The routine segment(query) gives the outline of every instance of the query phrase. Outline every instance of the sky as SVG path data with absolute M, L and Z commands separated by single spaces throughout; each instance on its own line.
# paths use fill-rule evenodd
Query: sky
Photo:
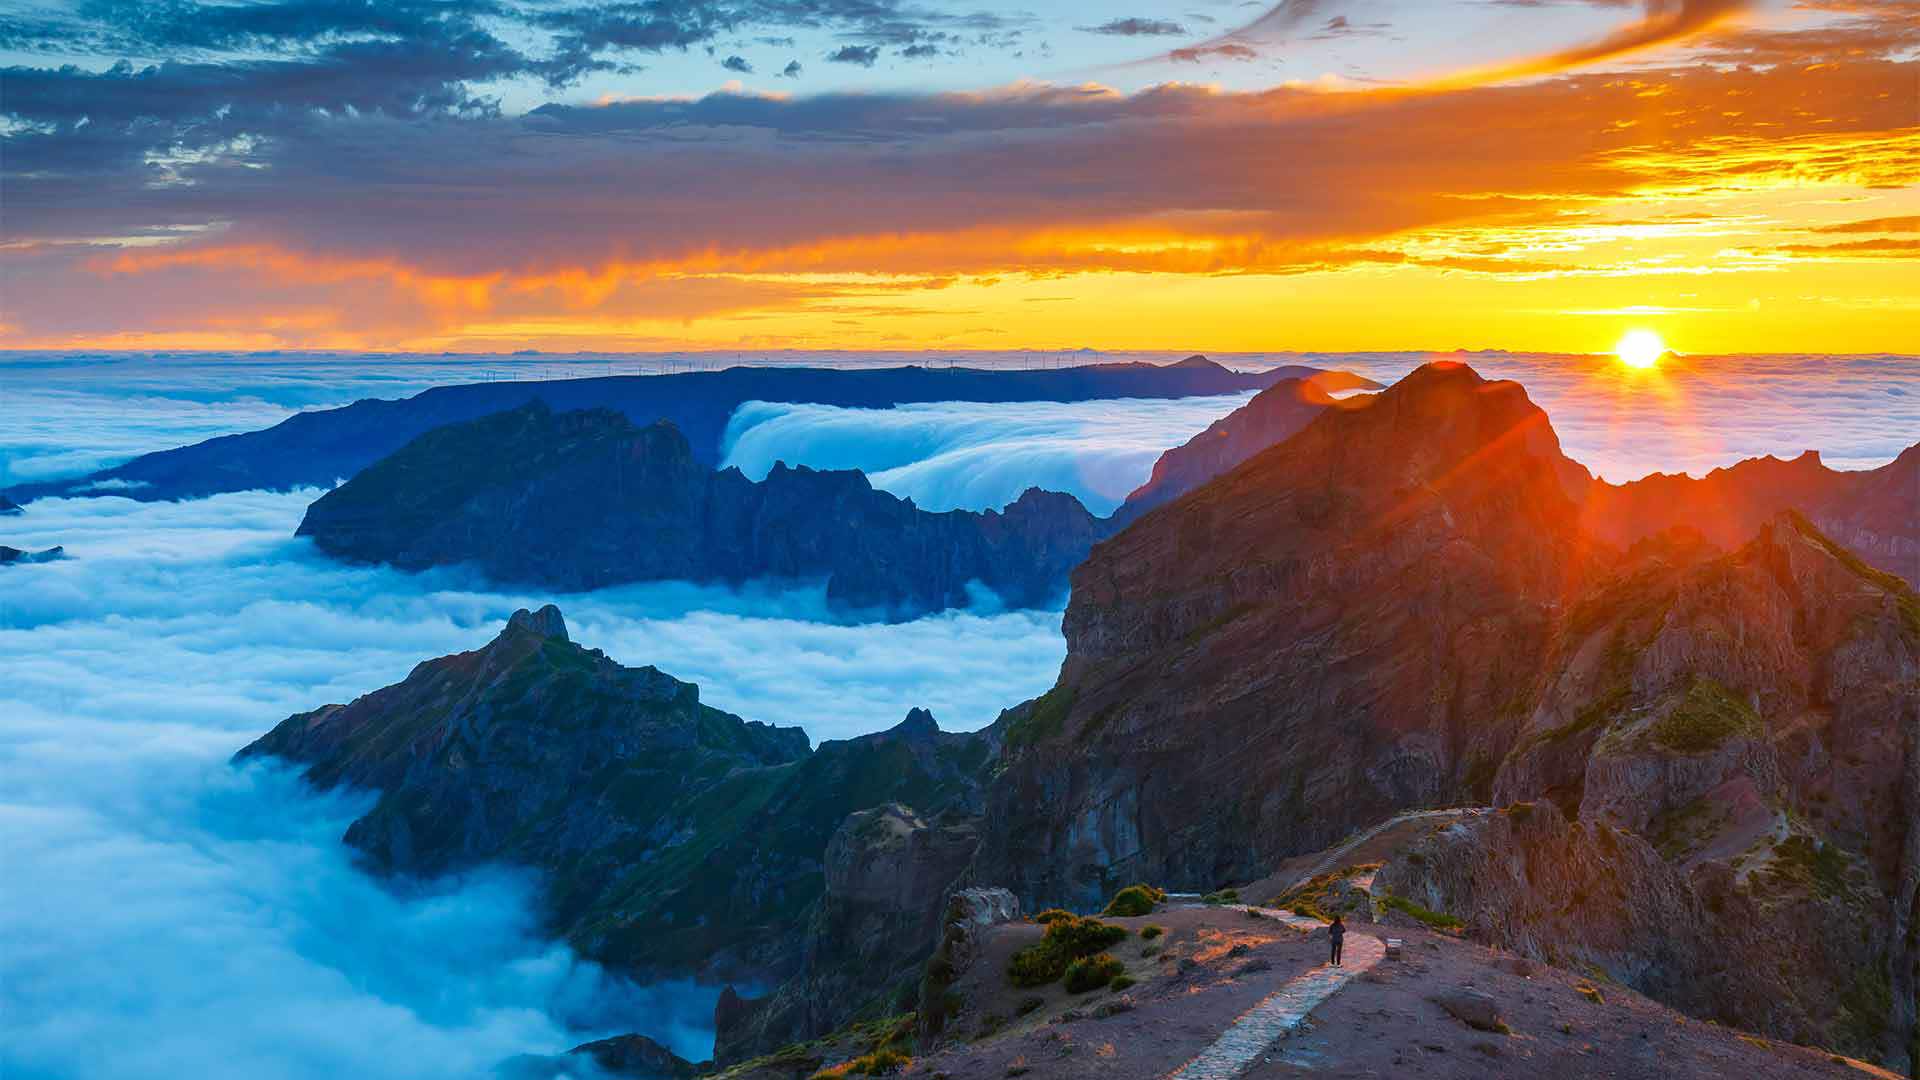
M 1267 350 L 1503 348 L 1595 353 L 1642 325 L 1682 352 L 1920 352 L 1920 5 L 1907 0 L 1320 0 L 1103 3 L 990 0 L 225 0 L 0 0 L 0 348 L 517 350 L 1057 348 Z

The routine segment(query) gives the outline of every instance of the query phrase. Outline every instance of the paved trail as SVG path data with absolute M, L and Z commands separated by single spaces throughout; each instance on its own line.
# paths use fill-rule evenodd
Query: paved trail
M 1193 1059 L 1168 1075 L 1167 1080 L 1233 1080 L 1296 1028 L 1311 1011 L 1355 977 L 1376 965 L 1385 955 L 1384 943 L 1376 937 L 1351 931 L 1347 934 L 1342 967 L 1322 966 L 1291 979 L 1239 1017 L 1217 1039 Z M 1308 932 L 1324 929 L 1323 923 L 1273 909 L 1257 908 L 1261 914 Z

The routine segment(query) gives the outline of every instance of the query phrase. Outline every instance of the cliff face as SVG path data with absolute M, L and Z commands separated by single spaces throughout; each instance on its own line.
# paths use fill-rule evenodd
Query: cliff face
M 1269 447 L 1291 437 L 1336 402 L 1320 377 L 1285 379 L 1260 392 L 1245 405 L 1217 421 L 1183 445 L 1166 451 L 1155 463 L 1150 478 L 1130 495 L 1114 516 L 1117 522 L 1129 523 L 1149 511 L 1203 485 Z
M 1329 410 L 1296 435 L 1099 546 L 1075 575 L 1065 627 L 1070 653 L 1056 689 L 1006 716 L 1005 771 L 992 789 L 979 880 L 1012 886 L 1024 903 L 1093 903 L 1135 879 L 1188 889 L 1253 878 L 1284 856 L 1317 849 L 1395 809 L 1481 797 L 1524 712 L 1515 697 L 1544 657 L 1548 626 L 1588 564 L 1551 426 L 1516 384 L 1488 382 L 1460 364 L 1434 364 L 1367 400 Z
M 1097 546 L 1076 575 L 1065 627 L 1071 651 L 1055 689 L 1005 715 L 1005 747 L 973 876 L 1013 886 L 1027 906 L 1091 905 L 1133 879 L 1196 890 L 1260 877 L 1285 856 L 1318 849 L 1399 809 L 1489 802 L 1514 808 L 1444 828 L 1380 874 L 1380 887 L 1467 919 L 1474 933 L 1561 963 L 1595 964 L 1620 981 L 1699 1014 L 1899 1063 L 1912 1051 L 1920 852 L 1920 602 L 1899 578 L 1870 566 L 1795 512 L 1764 522 L 1728 555 L 1724 530 L 1669 529 L 1621 549 L 1589 533 L 1594 497 L 1524 393 L 1452 365 L 1433 365 L 1371 399 L 1331 407 L 1297 434 Z M 1666 520 L 1716 522 L 1728 503 L 1689 483 L 1667 492 Z M 1889 469 L 1850 489 L 1855 519 L 1875 528 Z M 1811 501 L 1826 489 L 1819 479 L 1778 496 Z
M 1572 611 L 1559 635 L 1547 685 L 1495 784 L 1496 803 L 1553 806 L 1550 825 L 1438 844 L 1423 867 L 1405 872 L 1400 886 L 1474 920 L 1487 935 L 1537 950 L 1567 948 L 1649 994 L 1764 1032 L 1891 1060 L 1902 1054 L 1914 1021 L 1915 896 L 1920 870 L 1920 599 L 1895 576 L 1870 568 L 1796 514 L 1786 514 L 1731 556 L 1708 556 L 1692 545 L 1657 545 L 1642 551 Z M 1555 879 L 1596 899 L 1561 909 L 1542 882 Z M 1593 855 L 1593 843 L 1628 838 Z M 1663 898 L 1660 910 L 1639 910 L 1649 898 Z
M 607 409 L 558 414 L 537 403 L 514 411 L 436 429 L 313 503 L 298 531 L 332 556 L 411 569 L 470 562 L 494 580 L 576 590 L 654 580 L 738 583 L 758 579 L 826 581 L 828 601 L 846 609 L 902 618 L 971 603 L 971 584 L 984 584 L 1012 606 L 1039 606 L 1058 600 L 1071 570 L 1105 528 L 1071 496 L 1031 490 L 1003 511 L 930 513 L 873 487 L 860 472 L 777 467 L 759 484 L 732 469 L 716 472 L 697 462 L 686 439 L 669 423 L 640 428 Z
M 1915 444 L 1888 465 L 1869 471 L 1840 471 L 1827 468 L 1814 450 L 1787 461 L 1769 457 L 1746 460 L 1698 479 L 1681 474 L 1657 474 L 1619 486 L 1595 479 L 1583 494 L 1582 527 L 1595 536 L 1622 547 L 1677 526 L 1695 529 L 1721 549 L 1731 551 L 1748 541 L 1761 526 L 1783 511 L 1797 510 L 1829 536 L 1878 567 L 1903 577 L 1911 585 L 1920 586 L 1920 444 Z
M 381 872 L 426 876 L 493 861 L 526 866 L 542 872 L 549 924 L 587 955 L 637 974 L 701 974 L 763 981 L 782 977 L 799 968 L 803 920 L 824 887 L 823 854 L 848 813 L 906 796 L 929 806 L 978 806 L 978 773 L 994 752 L 990 735 L 947 735 L 923 712 L 889 732 L 824 745 L 811 754 L 802 731 L 749 722 L 699 703 L 697 688 L 650 668 L 631 669 L 569 641 L 557 608 L 516 614 L 498 638 L 480 650 L 422 663 L 405 681 L 355 700 L 290 718 L 237 756 L 268 755 L 305 765 L 307 779 L 323 788 L 346 784 L 382 793 L 375 807 L 350 827 L 345 837 Z

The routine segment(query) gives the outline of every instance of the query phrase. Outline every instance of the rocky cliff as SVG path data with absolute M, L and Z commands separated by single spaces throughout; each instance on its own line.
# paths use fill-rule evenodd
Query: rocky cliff
M 664 421 L 641 429 L 610 409 L 557 413 L 536 402 L 520 409 L 431 431 L 314 502 L 298 530 L 328 554 L 355 561 L 388 563 L 407 570 L 467 562 L 497 581 L 578 590 L 652 580 L 739 583 L 752 580 L 825 581 L 828 601 L 844 609 L 901 618 L 973 603 L 975 584 L 989 588 L 1011 606 L 1040 606 L 1059 600 L 1071 570 L 1106 528 L 1071 496 L 1032 490 L 1002 511 L 929 513 L 872 486 L 861 473 L 777 466 L 758 484 L 734 469 L 716 471 L 698 462 L 682 433 Z
M 345 837 L 378 871 L 424 877 L 487 862 L 523 865 L 541 872 L 549 925 L 585 954 L 636 975 L 700 975 L 771 982 L 800 968 L 803 922 L 825 885 L 824 856 L 830 839 L 851 812 L 907 797 L 927 806 L 978 807 L 978 774 L 993 753 L 992 736 L 948 735 L 922 712 L 890 731 L 810 749 L 801 730 L 749 722 L 700 703 L 697 688 L 650 668 L 628 668 L 570 641 L 557 608 L 517 613 L 498 637 L 481 649 L 422 663 L 404 681 L 353 701 L 291 717 L 237 756 L 274 756 L 305 766 L 305 776 L 320 788 L 348 785 L 380 792 L 375 807 L 351 825 Z
M 1915 892 L 1920 886 L 1920 599 L 1897 578 L 1867 566 L 1795 513 L 1764 525 L 1755 539 L 1730 556 L 1709 555 L 1690 542 L 1646 545 L 1576 606 L 1559 629 L 1540 697 L 1495 782 L 1495 802 L 1515 809 L 1435 838 L 1419 863 L 1402 863 L 1387 885 L 1468 920 L 1486 936 L 1544 955 L 1556 952 L 1601 967 L 1618 980 L 1691 1010 L 1782 1037 L 1894 1061 L 1905 1053 L 1914 1026 Z
M 808 915 L 800 971 L 763 1001 L 737 1001 L 717 1011 L 715 1059 L 724 1065 L 839 1029 L 856 1018 L 876 1018 L 914 1009 L 924 961 L 937 943 L 947 896 L 970 863 L 979 843 L 974 818 L 953 808 L 932 819 L 899 802 L 850 814 L 833 836 L 825 854 L 825 890 Z
M 1249 402 L 1180 446 L 1168 450 L 1156 461 L 1149 479 L 1130 494 L 1114 515 L 1115 521 L 1128 524 L 1147 512 L 1201 486 L 1258 453 L 1292 436 L 1336 402 L 1328 390 L 1349 388 L 1317 376 L 1285 379 L 1260 392 Z
M 1827 534 L 1873 564 L 1903 577 L 1910 585 L 1920 586 L 1920 444 L 1915 444 L 1886 466 L 1865 472 L 1828 469 L 1814 450 L 1787 461 L 1769 457 L 1749 459 L 1697 479 L 1683 474 L 1657 474 L 1619 486 L 1595 479 L 1582 493 L 1582 525 L 1590 534 L 1622 547 L 1675 527 L 1692 528 L 1721 549 L 1731 551 L 1748 541 L 1762 525 L 1785 510 L 1799 511 Z
M 1326 411 L 1298 434 L 1097 547 L 1075 575 L 1065 626 L 1070 652 L 1057 687 L 1006 716 L 1004 772 L 992 789 L 978 880 L 1013 886 L 1024 902 L 1090 905 L 1136 879 L 1203 890 L 1225 880 L 1250 880 L 1283 856 L 1317 849 L 1396 808 L 1482 798 L 1525 710 L 1515 696 L 1544 658 L 1548 628 L 1592 561 L 1560 475 L 1564 462 L 1548 420 L 1515 383 L 1488 382 L 1461 364 L 1433 364 L 1380 394 Z
M 1075 576 L 1065 627 L 1071 651 L 1053 691 L 1006 713 L 1001 773 L 991 789 L 975 879 L 1013 885 L 1024 904 L 1088 906 L 1133 879 L 1192 891 L 1260 877 L 1287 856 L 1315 850 L 1398 809 L 1491 801 L 1517 810 L 1452 827 L 1380 876 L 1384 887 L 1467 919 L 1476 933 L 1565 962 L 1591 963 L 1655 997 L 1786 1037 L 1904 1062 L 1914 1027 L 1915 892 L 1920 883 L 1920 604 L 1900 578 L 1869 565 L 1796 512 L 1776 517 L 1725 554 L 1724 533 L 1672 528 L 1621 548 L 1591 534 L 1592 495 L 1521 388 L 1445 364 L 1427 366 L 1378 396 L 1328 408 L 1299 433 L 1097 546 Z M 1671 520 L 1714 520 L 1724 502 L 1667 506 Z M 1864 522 L 1884 505 L 1865 484 L 1852 490 Z

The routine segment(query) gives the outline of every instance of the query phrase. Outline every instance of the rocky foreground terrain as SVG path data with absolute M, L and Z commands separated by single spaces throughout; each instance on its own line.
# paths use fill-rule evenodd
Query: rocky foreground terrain
M 1657 1000 L 1622 1020 L 1565 997 L 1511 1005 L 1521 1043 L 1420 1045 L 1381 1038 L 1326 1051 L 1354 1076 L 1389 1067 L 1439 1075 L 1831 1075 L 1847 1056 L 1912 1069 L 1920 932 L 1920 601 L 1906 582 L 1835 540 L 1812 514 L 1780 508 L 1735 544 L 1693 523 L 1720 521 L 1721 496 L 1690 505 L 1681 484 L 1661 512 L 1679 524 L 1623 544 L 1594 534 L 1594 480 L 1562 454 L 1550 422 L 1519 386 L 1436 363 L 1375 396 L 1323 404 L 1296 433 L 1139 517 L 1075 568 L 1059 684 L 972 737 L 943 734 L 921 713 L 889 732 L 809 751 L 802 736 L 705 709 L 692 688 L 650 669 L 629 670 L 565 640 L 557 613 L 523 614 L 487 649 L 425 664 L 401 685 L 290 720 L 249 750 L 306 762 L 316 783 L 354 782 L 385 794 L 347 838 L 387 870 L 425 874 L 488 858 L 531 864 L 547 872 L 555 925 L 588 954 L 642 973 L 689 972 L 779 985 L 762 999 L 726 993 L 718 1014 L 717 1068 L 823 1067 L 811 1047 L 913 1053 L 934 1071 L 963 1076 L 986 1016 L 1049 1044 L 1060 1038 L 975 999 L 1007 971 L 1003 957 L 966 976 L 997 934 L 1040 935 L 1012 911 L 1096 910 L 1134 881 L 1198 893 L 1228 886 L 1308 920 L 1336 911 L 1464 935 L 1624 1001 Z M 580 447 L 621 424 L 616 453 L 586 452 L 599 491 L 669 438 L 608 417 L 526 410 L 512 424 L 581 424 Z M 512 461 L 532 482 L 446 497 L 479 508 L 563 490 L 575 442 L 546 430 Z M 1175 1048 L 1219 1034 L 1187 1009 L 1192 984 L 1161 983 Z M 1854 478 L 1854 522 L 1885 522 L 1884 490 Z M 1453 805 L 1496 808 L 1365 831 L 1407 809 Z M 1609 1024 L 1633 1024 L 1685 1054 L 1665 1059 Z M 981 1075 L 1047 1074 L 1030 1058 L 992 1062 Z M 1371 984 L 1355 979 L 1326 1007 L 1350 1009 Z M 1417 994 L 1475 974 L 1460 960 Z M 1123 959 L 1129 978 L 1160 970 L 1144 956 Z M 669 538 L 690 519 L 678 513 L 648 527 Z M 1412 998 L 1381 997 L 1382 1025 Z M 1074 1034 L 1072 1052 L 1111 1057 Z M 1702 1020 L 1752 1029 L 1745 1041 Z M 438 457 L 406 465 L 432 476 Z M 420 509 L 429 532 L 444 509 Z

